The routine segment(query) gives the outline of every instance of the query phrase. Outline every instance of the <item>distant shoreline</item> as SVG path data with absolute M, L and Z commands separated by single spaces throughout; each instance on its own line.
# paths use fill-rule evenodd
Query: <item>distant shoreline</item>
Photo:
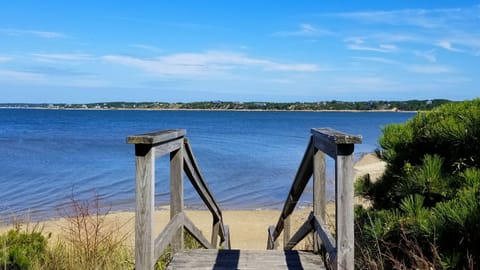
M 288 110 L 266 109 L 205 109 L 183 108 L 58 108 L 36 107 L 9 107 L 1 106 L 0 109 L 10 109 L 33 110 L 56 110 L 79 111 L 201 111 L 224 112 L 349 112 L 353 113 L 368 112 L 376 113 L 381 112 L 410 113 L 416 113 L 421 111 L 411 110 L 413 111 L 405 110 L 341 110 Z

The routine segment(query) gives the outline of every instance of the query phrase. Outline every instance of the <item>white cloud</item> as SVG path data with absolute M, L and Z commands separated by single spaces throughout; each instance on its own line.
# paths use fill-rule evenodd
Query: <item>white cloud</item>
M 103 87 L 110 86 L 110 83 L 100 79 L 94 78 L 78 78 L 59 76 L 53 76 L 48 74 L 37 72 L 18 71 L 14 70 L 0 69 L 0 82 L 5 82 L 18 85 L 32 85 L 37 86 L 41 85 L 48 86 L 80 87 Z
M 347 48 L 351 50 L 368 51 L 380 52 L 384 53 L 388 53 L 393 52 L 397 50 L 397 48 L 395 45 L 389 44 L 380 44 L 380 45 L 376 47 L 368 46 L 356 43 L 352 44 L 348 44 L 347 47 Z
M 47 31 L 32 30 L 14 29 L 7 29 L 3 28 L 5 29 L 0 29 L 0 33 L 11 36 L 32 36 L 42 38 L 51 39 L 58 38 L 62 38 L 66 37 L 63 33 Z
M 459 49 L 453 47 L 452 43 L 449 41 L 444 40 L 439 42 L 436 45 L 446 50 L 452 51 L 455 52 L 459 52 L 463 51 Z
M 411 72 L 423 74 L 440 74 L 451 73 L 455 71 L 451 68 L 447 66 L 439 65 L 410 65 L 412 66 L 407 66 L 406 69 Z
M 73 61 L 84 61 L 91 60 L 92 56 L 88 54 L 75 53 L 71 54 L 52 54 L 32 53 L 34 54 L 30 54 L 35 57 L 37 61 L 46 62 L 55 62 L 60 61 L 64 62 Z
M 430 50 L 428 51 L 413 51 L 413 54 L 430 62 L 435 63 L 436 61 L 435 50 Z
M 128 56 L 116 55 L 111 55 L 103 56 L 102 59 L 107 62 L 138 68 L 152 74 L 163 76 L 194 76 L 220 74 L 225 74 L 226 71 L 236 69 L 255 68 L 259 68 L 265 71 L 279 71 L 302 72 L 314 72 L 321 69 L 315 64 L 288 64 L 262 59 L 249 57 L 242 54 L 236 53 L 216 51 L 210 51 L 205 53 L 183 53 L 175 54 L 149 59 L 145 59 Z
M 398 64 L 398 62 L 393 60 L 381 57 L 351 57 L 354 59 L 368 61 L 381 63 L 388 64 Z
M 38 82 L 45 78 L 46 77 L 41 74 L 29 72 L 26 72 L 10 70 L 0 70 L 0 81 L 9 81 L 26 82 L 24 81 L 33 82 Z
M 394 25 L 401 25 L 412 26 L 429 29 L 448 26 L 447 21 L 456 20 L 462 20 L 462 16 L 457 16 L 466 13 L 466 11 L 462 9 L 404 9 L 402 10 L 380 11 L 352 12 L 334 14 L 332 15 L 367 23 L 378 23 Z
M 330 35 L 333 33 L 327 30 L 321 29 L 320 29 L 316 27 L 311 24 L 305 23 L 299 25 L 297 30 L 291 31 L 282 31 L 274 33 L 273 36 L 287 37 L 291 36 L 304 37 L 308 37 L 323 36 Z
M 162 51 L 162 49 L 155 46 L 143 44 L 132 44 L 131 47 L 138 48 L 146 50 L 153 52 L 157 52 L 157 53 Z

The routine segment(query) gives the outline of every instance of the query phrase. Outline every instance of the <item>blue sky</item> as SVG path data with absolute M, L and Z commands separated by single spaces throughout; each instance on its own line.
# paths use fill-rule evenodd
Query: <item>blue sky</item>
M 154 101 L 183 102 L 207 100 L 259 101 L 388 100 L 445 98 L 459 100 L 477 98 L 480 94 L 480 1 L 232 1 L 32 1 L 14 0 L 0 3 L 0 102 L 56 102 L 77 103 L 103 101 Z

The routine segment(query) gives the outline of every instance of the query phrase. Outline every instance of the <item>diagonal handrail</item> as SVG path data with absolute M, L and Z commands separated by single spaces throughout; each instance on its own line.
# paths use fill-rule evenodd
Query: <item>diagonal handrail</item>
M 311 136 L 306 150 L 276 225 L 268 227 L 267 249 L 275 249 L 277 240 L 281 233 L 284 232 L 284 250 L 293 249 L 309 232 L 314 232 L 315 252 L 321 246 L 326 252 L 334 269 L 350 269 L 354 268 L 353 187 L 353 159 L 354 145 L 362 142 L 361 136 L 350 135 L 329 128 L 311 129 Z M 325 225 L 324 220 L 326 201 L 325 154 L 331 157 L 335 160 L 336 238 L 335 240 Z M 294 235 L 290 238 L 289 218 L 312 175 L 314 179 L 313 192 L 313 211 Z
M 198 193 L 201 198 L 205 204 L 212 214 L 213 218 L 214 228 L 218 223 L 219 230 L 218 234 L 220 237 L 220 242 L 222 246 L 226 238 L 225 235 L 225 230 L 221 211 L 208 186 L 201 172 L 188 140 L 186 137 L 184 141 L 185 145 L 185 153 L 184 157 L 185 165 L 184 169 L 186 174 L 192 185 Z M 212 245 L 216 246 L 216 237 L 214 234 L 212 240 Z
M 135 269 L 153 269 L 156 261 L 170 243 L 173 253 L 183 248 L 183 231 L 187 230 L 204 248 L 217 248 L 218 238 L 222 247 L 230 249 L 229 231 L 228 226 L 224 225 L 221 210 L 207 184 L 201 172 L 190 145 L 185 137 L 186 131 L 182 129 L 167 130 L 127 137 L 127 143 L 135 144 L 136 166 L 136 203 L 135 226 Z M 170 221 L 158 237 L 154 238 L 153 232 L 154 224 L 153 214 L 155 203 L 155 159 L 170 153 Z M 213 224 L 211 243 L 204 237 L 201 232 L 184 213 L 183 190 L 183 171 L 212 214 Z

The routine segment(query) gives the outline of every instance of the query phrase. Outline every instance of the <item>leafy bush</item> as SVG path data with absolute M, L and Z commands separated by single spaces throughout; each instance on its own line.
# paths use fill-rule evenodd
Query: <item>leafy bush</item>
M 22 269 L 31 269 L 37 260 L 42 260 L 45 254 L 47 245 L 47 239 L 39 232 L 35 230 L 31 232 L 23 231 L 18 227 L 0 236 L 0 263 L 1 269 L 7 269 L 11 270 Z
M 475 268 L 480 260 L 480 171 L 480 99 L 460 103 L 444 105 L 430 112 L 420 113 L 406 123 L 390 125 L 383 128 L 383 134 L 379 141 L 381 148 L 378 152 L 381 158 L 387 162 L 387 168 L 383 176 L 375 183 L 370 182 L 368 177 L 363 178 L 356 186 L 357 193 L 372 200 L 373 209 L 357 209 L 357 248 L 369 249 L 370 254 L 382 254 L 385 268 L 398 268 L 402 265 L 407 268 Z

